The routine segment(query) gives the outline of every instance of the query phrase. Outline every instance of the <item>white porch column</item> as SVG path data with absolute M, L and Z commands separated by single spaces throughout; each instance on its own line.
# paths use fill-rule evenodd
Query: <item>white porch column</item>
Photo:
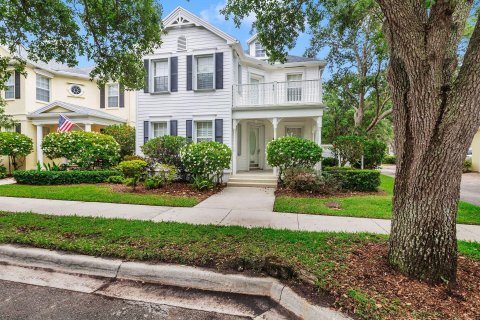
M 36 128 L 36 144 L 37 160 L 39 163 L 42 168 L 43 166 L 43 151 L 41 147 L 42 142 L 43 138 L 43 126 L 41 125 L 37 125 Z
M 87 132 L 91 132 L 91 125 L 92 124 L 88 123 L 83 124 L 85 125 L 85 131 Z
M 237 127 L 239 120 L 233 120 L 232 124 L 233 134 L 232 154 L 232 175 L 235 175 L 237 172 L 237 156 L 238 152 L 237 148 L 238 144 L 238 140 Z
M 316 130 L 315 141 L 320 147 L 321 145 L 321 139 L 322 131 L 321 133 L 322 127 L 322 116 L 320 116 L 315 119 L 316 121 Z M 322 170 L 322 163 L 320 162 L 316 165 L 316 169 L 320 171 Z
M 277 133 L 278 121 L 279 123 L 278 118 L 276 118 L 276 117 L 272 119 L 273 133 L 273 138 L 274 140 L 277 139 Z M 274 175 L 277 176 L 278 174 L 278 168 L 276 167 L 274 167 L 273 170 Z

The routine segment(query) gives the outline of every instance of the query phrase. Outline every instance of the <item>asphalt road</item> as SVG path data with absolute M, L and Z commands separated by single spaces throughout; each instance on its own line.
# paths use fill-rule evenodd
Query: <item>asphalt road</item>
M 121 319 L 136 320 L 161 319 L 178 320 L 182 319 L 195 320 L 243 320 L 248 318 L 187 309 L 151 303 L 130 301 L 102 296 L 46 287 L 30 285 L 14 282 L 0 280 L 0 320 L 16 320 L 31 319 L 46 320 L 50 319 L 61 320 L 100 319 L 104 320 Z

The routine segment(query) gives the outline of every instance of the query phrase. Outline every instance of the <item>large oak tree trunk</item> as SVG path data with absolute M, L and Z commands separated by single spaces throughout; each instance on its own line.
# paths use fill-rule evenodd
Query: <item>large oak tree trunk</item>
M 378 0 L 385 15 L 385 26 L 390 52 L 389 82 L 392 91 L 395 138 L 395 147 L 397 154 L 397 169 L 394 190 L 392 227 L 390 241 L 389 262 L 410 276 L 435 282 L 446 280 L 455 282 L 457 262 L 456 219 L 463 163 L 467 150 L 480 123 L 480 31 L 477 23 L 462 65 L 456 77 L 457 63 L 457 48 L 472 1 L 460 1 L 437 0 L 428 11 L 422 1 Z

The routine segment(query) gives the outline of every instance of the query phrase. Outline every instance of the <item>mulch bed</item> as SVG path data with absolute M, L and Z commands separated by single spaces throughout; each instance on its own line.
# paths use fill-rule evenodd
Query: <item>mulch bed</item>
M 317 198 L 321 199 L 333 197 L 337 197 L 342 198 L 360 196 L 372 196 L 370 195 L 379 196 L 384 196 L 388 194 L 384 191 L 370 192 L 364 192 L 342 191 L 337 191 L 326 194 L 322 194 L 310 192 L 300 192 L 284 188 L 278 188 L 275 192 L 275 196 L 282 196 L 300 198 Z
M 121 184 L 105 184 L 110 186 L 112 190 L 116 192 L 127 193 L 140 194 L 163 195 L 183 197 L 194 197 L 201 201 L 222 190 L 226 185 L 220 185 L 216 187 L 212 190 L 204 191 L 199 191 L 193 188 L 190 184 L 182 182 L 174 182 L 166 186 L 158 189 L 146 189 L 143 185 L 139 184 L 133 191 L 132 187 Z
M 476 261 L 460 256 L 458 262 L 457 285 L 450 290 L 447 284 L 433 285 L 408 278 L 388 265 L 387 258 L 388 247 L 386 243 L 364 243 L 353 251 L 342 264 L 347 266 L 346 270 L 336 272 L 334 278 L 340 284 L 342 289 L 336 292 L 337 303 L 344 309 L 352 311 L 357 308 L 351 299 L 347 299 L 346 292 L 349 288 L 357 288 L 371 296 L 376 297 L 376 303 L 369 308 L 370 313 L 378 314 L 378 318 L 389 319 L 480 319 L 480 261 Z M 385 308 L 390 308 L 396 311 L 385 314 Z M 393 303 L 396 299 L 399 303 Z

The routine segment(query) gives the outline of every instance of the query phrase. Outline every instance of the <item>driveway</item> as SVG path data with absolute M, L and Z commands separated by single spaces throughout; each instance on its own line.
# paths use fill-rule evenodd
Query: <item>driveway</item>
M 472 204 L 480 206 L 480 173 L 473 172 L 471 173 L 466 173 L 462 175 L 461 188 L 460 196 L 461 200 Z M 382 165 L 381 173 L 385 175 L 395 177 L 395 165 Z

